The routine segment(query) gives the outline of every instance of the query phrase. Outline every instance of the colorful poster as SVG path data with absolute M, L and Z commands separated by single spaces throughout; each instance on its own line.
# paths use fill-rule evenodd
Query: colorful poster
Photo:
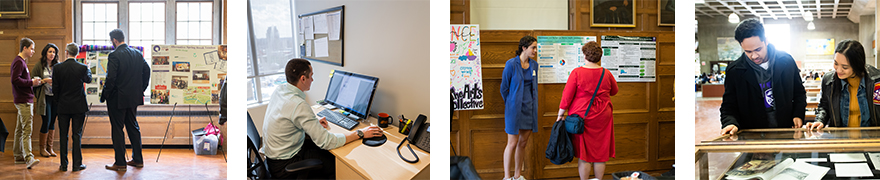
M 479 25 L 451 25 L 450 56 L 451 96 L 452 94 L 454 110 L 462 110 L 483 109 L 484 105 L 483 100 L 483 95 L 481 67 Z
M 86 92 L 86 99 L 88 103 L 95 104 L 101 104 L 100 99 L 100 95 L 104 88 L 104 81 L 106 80 L 107 72 L 108 58 L 110 51 L 89 51 L 82 54 L 86 54 L 84 63 L 88 66 L 90 71 L 92 74 L 92 82 L 85 84 Z
M 834 39 L 808 39 L 806 40 L 807 50 L 807 54 L 810 55 L 831 55 L 834 53 L 835 45 Z
M 539 66 L 538 71 L 538 83 L 565 83 L 568 79 L 570 73 L 575 68 L 585 65 L 585 61 L 584 56 L 581 50 L 584 44 L 590 41 L 597 41 L 596 36 L 537 36 L 537 47 L 538 51 L 536 60 Z
M 601 66 L 609 70 L 618 82 L 655 82 L 656 78 L 655 68 L 656 60 L 656 37 L 636 37 L 614 36 L 602 36 L 601 43 L 603 51 L 603 56 L 601 62 Z
M 152 55 L 151 94 L 151 103 L 156 104 L 217 104 L 216 98 L 220 77 L 225 77 L 226 73 L 226 45 L 152 45 Z

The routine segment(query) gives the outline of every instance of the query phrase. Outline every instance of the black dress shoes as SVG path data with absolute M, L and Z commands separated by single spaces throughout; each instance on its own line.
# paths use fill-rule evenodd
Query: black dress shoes
M 82 164 L 83 165 L 75 166 L 71 169 L 73 170 L 71 171 L 77 171 L 81 170 L 86 169 L 86 165 Z
M 67 166 L 63 165 L 62 164 L 59 168 L 60 171 L 67 171 Z

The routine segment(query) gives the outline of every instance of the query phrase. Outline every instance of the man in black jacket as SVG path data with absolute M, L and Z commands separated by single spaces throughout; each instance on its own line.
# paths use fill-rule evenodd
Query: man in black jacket
M 143 105 L 143 93 L 149 85 L 150 72 L 150 68 L 144 59 L 144 55 L 140 51 L 129 47 L 124 41 L 124 34 L 120 29 L 115 29 L 109 33 L 115 50 L 109 54 L 108 59 L 107 77 L 101 97 L 101 102 L 107 101 L 107 109 L 110 120 L 112 132 L 112 140 L 115 153 L 115 163 L 104 167 L 111 170 L 126 170 L 126 165 L 138 167 L 143 167 L 142 147 L 141 136 L 136 118 L 137 110 L 137 106 Z M 125 128 L 132 146 L 132 161 L 125 162 L 125 143 L 124 139 L 123 128 Z
M 805 115 L 806 99 L 805 89 L 799 75 L 799 70 L 793 58 L 788 53 L 776 50 L 773 45 L 769 44 L 766 40 L 762 23 L 756 19 L 748 19 L 743 21 L 736 27 L 735 38 L 740 44 L 744 52 L 740 57 L 727 68 L 727 79 L 725 83 L 725 90 L 720 110 L 722 127 L 721 134 L 734 134 L 740 129 L 773 128 L 800 128 L 803 123 L 803 119 Z
M 86 165 L 82 164 L 81 141 L 85 114 L 88 110 L 83 83 L 91 83 L 91 72 L 87 66 L 74 60 L 79 51 L 77 43 L 69 43 L 66 48 L 68 59 L 54 66 L 52 77 L 55 83 L 52 84 L 53 91 L 57 96 L 56 100 L 58 109 L 58 120 L 60 129 L 61 141 L 60 157 L 61 163 L 59 170 L 63 171 L 67 171 L 68 160 L 67 158 L 68 132 L 70 129 L 72 120 L 73 158 L 73 162 L 72 171 L 78 171 L 86 168 Z

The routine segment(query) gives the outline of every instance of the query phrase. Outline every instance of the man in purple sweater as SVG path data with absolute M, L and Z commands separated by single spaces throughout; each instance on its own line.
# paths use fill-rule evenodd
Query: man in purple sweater
M 22 38 L 20 41 L 20 53 L 16 56 L 11 65 L 11 82 L 13 86 L 12 90 L 14 99 L 14 104 L 17 109 L 17 121 L 15 128 L 13 151 L 15 164 L 27 164 L 27 168 L 30 169 L 41 161 L 35 158 L 31 151 L 32 117 L 32 112 L 34 97 L 32 87 L 42 83 L 39 78 L 30 79 L 30 76 L 27 65 L 27 60 L 35 53 L 34 48 L 34 42 L 28 38 Z

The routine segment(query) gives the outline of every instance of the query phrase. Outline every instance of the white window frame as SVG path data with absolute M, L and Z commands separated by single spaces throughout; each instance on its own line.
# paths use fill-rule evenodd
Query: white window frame
M 258 48 L 255 47 L 256 41 L 256 37 L 254 33 L 253 27 L 252 16 L 250 9 L 250 1 L 247 1 L 247 10 L 248 32 L 250 37 L 248 42 L 248 46 L 250 46 L 252 57 L 247 61 L 251 61 L 254 75 L 247 75 L 247 81 L 254 80 L 254 95 L 257 99 L 255 101 L 247 100 L 249 106 L 268 103 L 268 97 L 263 97 L 261 82 L 261 78 L 269 76 L 279 75 L 283 75 L 285 72 L 280 72 L 265 74 L 260 74 L 259 69 L 259 63 L 256 57 L 257 55 Z M 295 1 L 290 0 L 291 18 L 291 30 L 295 31 L 297 27 L 296 26 L 296 19 L 294 13 Z M 298 57 L 300 52 L 297 50 L 295 50 L 294 56 Z M 294 35 L 294 39 L 298 41 L 296 38 L 296 32 L 292 32 Z
M 165 2 L 165 40 L 166 44 L 176 44 L 176 16 L 177 2 L 212 2 L 213 11 L 212 24 L 212 44 L 216 45 L 222 43 L 222 21 L 222 0 L 120 0 L 116 1 L 110 0 L 76 0 L 74 6 L 74 36 L 75 42 L 82 44 L 83 41 L 82 28 L 81 24 L 83 23 L 82 11 L 82 3 L 117 3 L 117 14 L 118 29 L 121 29 L 126 35 L 126 41 L 128 40 L 129 28 L 129 3 L 146 2 Z M 110 45 L 108 44 L 96 44 L 99 45 Z M 107 36 L 109 37 L 109 32 L 107 32 Z

